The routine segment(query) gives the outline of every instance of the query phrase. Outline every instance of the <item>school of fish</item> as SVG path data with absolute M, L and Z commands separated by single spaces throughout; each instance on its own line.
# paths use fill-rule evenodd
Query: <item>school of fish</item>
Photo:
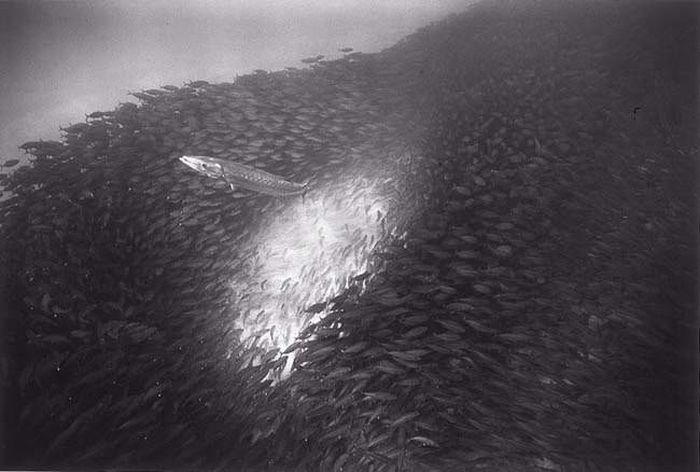
M 666 111 L 671 102 L 683 108 L 681 74 L 659 74 L 654 40 L 671 41 L 689 26 L 668 34 L 661 23 L 649 22 L 651 7 L 540 5 L 499 8 L 486 3 L 422 29 L 378 54 L 363 54 L 344 47 L 342 59 L 306 58 L 303 67 L 238 76 L 233 83 L 192 82 L 133 92 L 135 100 L 66 127 L 60 141 L 31 141 L 22 146 L 33 158 L 31 166 L 8 160 L 2 184 L 11 196 L 0 203 L 0 311 L 8 312 L 0 361 L 0 381 L 8 402 L 6 425 L 17 468 L 174 468 L 246 470 L 495 470 L 507 463 L 511 470 L 611 470 L 608 456 L 633 468 L 674 462 L 693 441 L 681 435 L 692 415 L 684 415 L 687 363 L 679 354 L 692 324 L 693 232 L 687 229 L 697 191 L 687 182 L 698 154 L 679 140 L 686 127 Z M 630 119 L 631 104 L 642 110 Z

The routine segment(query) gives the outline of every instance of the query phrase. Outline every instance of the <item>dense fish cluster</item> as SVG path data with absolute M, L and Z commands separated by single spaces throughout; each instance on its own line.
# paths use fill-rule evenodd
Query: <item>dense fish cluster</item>
M 402 240 L 406 233 L 405 229 L 425 206 L 424 202 L 401 199 L 400 185 L 418 168 L 424 170 L 419 156 L 397 156 L 395 162 L 403 163 L 381 173 L 374 169 L 357 169 L 340 177 L 331 185 L 310 190 L 305 197 L 262 223 L 259 230 L 244 247 L 246 269 L 239 272 L 231 284 L 241 316 L 236 320 L 236 328 L 241 330 L 242 339 L 254 339 L 262 357 L 271 347 L 284 350 L 294 342 L 300 331 L 323 316 L 328 301 L 352 285 L 358 288 L 365 288 L 382 261 L 374 257 L 375 250 L 389 243 Z
M 698 118 L 681 93 L 696 86 L 681 62 L 696 53 L 687 37 L 695 9 L 668 5 L 579 7 L 562 3 L 488 2 L 419 31 L 379 54 L 352 53 L 335 62 L 309 57 L 307 70 L 260 71 L 220 85 L 200 81 L 134 93 L 140 104 L 126 103 L 63 129 L 62 140 L 25 143 L 33 164 L 13 169 L 6 183 L 12 197 L 0 203 L 3 346 L 0 373 L 8 410 L 2 414 L 12 437 L 2 444 L 8 465 L 30 467 L 208 468 L 234 470 L 568 470 L 674 470 L 693 450 L 693 310 L 697 277 L 692 256 L 697 194 L 692 184 L 699 149 L 690 124 Z M 241 165 L 236 172 L 307 184 L 306 194 L 281 198 L 248 189 L 231 190 L 227 182 L 194 172 L 180 161 L 181 156 L 206 156 Z

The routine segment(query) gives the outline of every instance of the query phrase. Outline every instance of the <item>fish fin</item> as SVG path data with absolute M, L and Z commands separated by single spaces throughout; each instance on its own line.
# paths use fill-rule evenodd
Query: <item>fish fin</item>
M 540 143 L 535 136 L 534 141 L 535 149 L 535 153 L 536 155 L 540 155 L 542 152 L 542 147 Z

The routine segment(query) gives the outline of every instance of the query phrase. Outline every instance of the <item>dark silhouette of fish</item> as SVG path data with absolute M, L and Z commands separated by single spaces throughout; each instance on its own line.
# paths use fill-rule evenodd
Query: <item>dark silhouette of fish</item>
M 183 156 L 178 159 L 192 169 L 211 178 L 223 180 L 234 190 L 238 187 L 256 192 L 274 196 L 303 195 L 307 190 L 307 184 L 291 182 L 281 177 L 253 167 L 227 160 L 206 156 Z

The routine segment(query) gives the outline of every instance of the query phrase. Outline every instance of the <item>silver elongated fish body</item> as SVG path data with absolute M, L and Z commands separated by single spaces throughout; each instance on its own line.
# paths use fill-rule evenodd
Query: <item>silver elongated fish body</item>
M 256 192 L 274 196 L 283 196 L 303 194 L 307 189 L 307 185 L 291 182 L 274 174 L 246 165 L 222 159 L 206 156 L 182 156 L 179 160 L 192 169 L 209 177 L 224 180 L 233 187 L 239 187 Z
M 226 174 L 225 178 L 230 184 L 269 195 L 280 196 L 301 194 L 306 190 L 306 186 L 298 183 L 289 181 L 277 175 L 255 168 L 238 163 L 227 161 L 222 165 Z

